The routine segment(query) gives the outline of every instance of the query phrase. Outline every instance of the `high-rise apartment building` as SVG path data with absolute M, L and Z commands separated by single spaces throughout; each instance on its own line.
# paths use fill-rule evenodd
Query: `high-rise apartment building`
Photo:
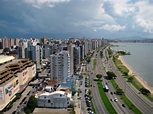
M 34 62 L 36 63 L 37 67 L 37 68 L 41 68 L 42 66 L 42 65 L 43 51 L 41 46 L 39 45 L 35 45 L 37 46 L 28 46 L 27 51 L 28 58 L 29 58 Z
M 74 48 L 74 72 L 75 74 L 77 70 L 80 66 L 80 47 L 76 46 Z
M 50 57 L 50 67 L 51 71 L 50 76 L 51 74 L 51 79 L 53 79 L 58 80 L 62 82 L 66 82 L 66 80 L 69 76 L 70 78 L 70 59 L 69 52 L 67 51 L 61 51 L 61 52 L 54 54 L 53 53 Z
M 68 47 L 68 49 L 70 57 L 70 64 L 71 62 L 70 67 L 71 75 L 75 74 L 74 73 L 74 49 L 75 45 L 73 44 L 69 44 Z

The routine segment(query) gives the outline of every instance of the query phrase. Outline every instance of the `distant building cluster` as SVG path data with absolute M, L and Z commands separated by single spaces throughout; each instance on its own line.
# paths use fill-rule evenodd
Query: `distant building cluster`
M 85 60 L 87 56 L 95 50 L 105 45 L 106 41 L 103 39 L 77 39 L 73 38 L 67 39 L 48 39 L 44 37 L 40 39 L 33 38 L 27 39 L 23 39 L 14 38 L 16 39 L 8 38 L 1 38 L 0 43 L 1 54 L 0 57 L 0 94 L 0 110 L 2 110 L 15 96 L 32 78 L 45 69 L 50 69 L 46 76 L 47 80 L 45 78 L 45 84 L 40 84 L 42 88 L 43 92 L 37 93 L 38 105 L 40 107 L 54 107 L 52 108 L 68 107 L 72 101 L 71 95 L 72 97 L 71 89 L 75 87 L 75 75 L 77 75 L 80 70 L 81 63 Z M 55 84 L 49 84 L 52 82 L 58 82 Z M 62 85 L 65 84 L 65 86 Z

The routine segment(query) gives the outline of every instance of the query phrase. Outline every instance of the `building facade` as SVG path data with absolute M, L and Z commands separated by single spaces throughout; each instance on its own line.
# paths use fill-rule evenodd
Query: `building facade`
M 37 101 L 38 107 L 42 107 L 55 108 L 67 108 L 71 103 L 72 102 L 71 98 L 71 94 L 63 91 L 57 91 L 50 93 L 46 92 L 38 96 Z
M 12 56 L 2 56 L 1 54 L 0 59 L 0 110 L 3 110 L 7 104 L 15 98 L 17 92 L 18 93 L 22 88 L 22 86 L 23 86 L 29 81 L 36 75 L 36 66 L 31 60 L 27 59 L 16 59 Z
M 54 54 L 53 53 L 50 57 L 50 68 L 51 74 L 50 72 L 51 78 L 52 79 L 58 80 L 62 82 L 66 82 L 66 80 L 69 76 L 70 78 L 70 57 L 68 51 L 61 51 L 61 52 Z

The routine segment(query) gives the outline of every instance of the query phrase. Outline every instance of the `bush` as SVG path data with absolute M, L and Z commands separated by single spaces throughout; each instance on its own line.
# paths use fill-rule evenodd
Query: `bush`
M 141 93 L 145 95 L 151 94 L 149 93 L 151 92 L 147 89 L 143 87 L 140 89 L 140 91 Z

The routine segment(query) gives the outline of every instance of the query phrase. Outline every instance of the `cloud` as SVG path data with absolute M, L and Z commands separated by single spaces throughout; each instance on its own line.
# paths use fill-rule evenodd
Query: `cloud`
M 71 0 L 24 0 L 26 4 L 27 3 L 30 4 L 34 7 L 39 8 L 44 7 L 42 6 L 54 7 L 56 4 L 69 2 Z
M 123 31 L 126 27 L 125 26 L 115 25 L 110 25 L 106 24 L 101 27 L 96 29 L 100 29 L 112 32 Z
M 151 33 L 153 33 L 153 16 L 152 18 L 153 12 L 153 4 L 148 1 L 140 1 L 136 3 L 135 2 L 135 7 L 138 7 L 139 11 L 139 13 L 138 11 L 134 17 L 135 21 L 135 22 L 137 26 L 142 28 L 144 32 Z

